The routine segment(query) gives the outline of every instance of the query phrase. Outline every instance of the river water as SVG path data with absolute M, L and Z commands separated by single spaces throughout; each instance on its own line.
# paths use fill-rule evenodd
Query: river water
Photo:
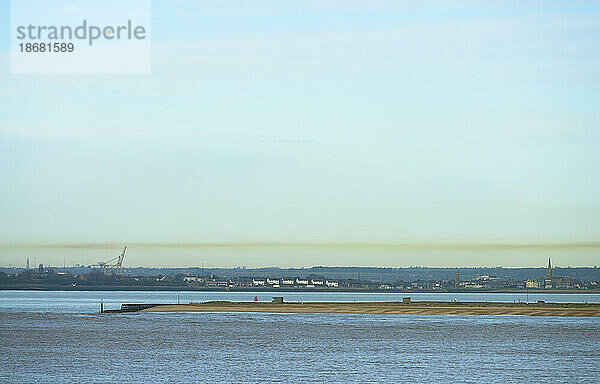
M 157 382 L 442 382 L 495 382 L 499 383 L 556 382 L 600 383 L 600 318 L 505 316 L 296 314 L 232 313 L 178 313 L 96 314 L 101 299 L 109 309 L 125 302 L 178 302 L 217 300 L 251 300 L 256 295 L 265 302 L 278 293 L 225 292 L 78 292 L 0 291 L 0 382 L 74 383 Z M 410 295 L 413 300 L 525 301 L 525 295 L 487 294 L 422 294 L 416 294 L 285 293 L 286 301 L 394 301 Z M 599 302 L 598 295 L 545 295 L 530 295 L 529 300 L 585 302 Z

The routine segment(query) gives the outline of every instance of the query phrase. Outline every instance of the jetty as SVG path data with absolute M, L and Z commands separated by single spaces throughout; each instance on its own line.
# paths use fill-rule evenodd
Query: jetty
M 600 303 L 547 303 L 543 302 L 531 303 L 479 302 L 410 301 L 410 299 L 399 302 L 284 302 L 279 298 L 274 298 L 273 302 L 247 302 L 211 301 L 199 303 L 179 304 L 123 304 L 122 310 L 114 310 L 109 312 L 251 312 L 270 313 L 311 313 L 366 314 L 421 315 L 516 315 L 539 316 L 600 316 Z

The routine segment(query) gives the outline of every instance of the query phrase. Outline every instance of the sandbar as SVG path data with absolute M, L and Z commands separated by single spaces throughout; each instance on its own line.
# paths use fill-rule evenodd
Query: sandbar
M 210 301 L 201 303 L 158 305 L 145 309 L 139 312 L 252 312 L 275 313 L 329 313 L 352 314 L 391 314 L 414 315 L 517 315 L 540 316 L 600 316 L 600 304 L 594 303 L 520 303 L 480 302 L 441 302 L 429 301 L 405 303 L 399 302 L 299 302 L 277 303 Z

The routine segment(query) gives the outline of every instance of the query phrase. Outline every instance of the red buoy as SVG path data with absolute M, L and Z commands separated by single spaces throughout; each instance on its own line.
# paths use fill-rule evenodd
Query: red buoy
M 258 298 L 256 295 L 254 298 L 255 303 L 257 300 L 258 302 Z

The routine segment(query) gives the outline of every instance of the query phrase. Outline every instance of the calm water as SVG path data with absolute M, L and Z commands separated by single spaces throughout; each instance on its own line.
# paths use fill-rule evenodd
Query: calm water
M 115 307 L 122 302 L 177 302 L 177 292 L 31 292 L 0 291 L 0 382 L 64 382 L 89 383 L 108 382 L 477 382 L 563 382 L 600 383 L 600 318 L 580 318 L 509 316 L 452 316 L 305 314 L 195 313 L 95 314 L 100 299 Z M 299 301 L 335 300 L 348 301 L 393 299 L 386 295 L 297 293 Z M 248 300 L 254 297 L 253 293 L 182 293 L 180 302 L 215 299 Z M 492 301 L 486 296 L 471 296 L 471 301 Z M 553 295 L 545 301 L 562 301 Z M 286 295 L 289 300 L 296 300 L 295 295 Z M 573 302 L 577 295 L 567 295 Z M 464 301 L 463 295 L 452 295 Z M 265 301 L 272 295 L 262 295 Z
M 250 301 L 256 296 L 262 301 L 270 302 L 273 296 L 284 296 L 286 301 L 299 301 L 303 302 L 316 301 L 402 301 L 402 297 L 410 297 L 414 300 L 451 301 L 455 299 L 464 302 L 498 301 L 503 302 L 534 302 L 538 300 L 543 300 L 547 302 L 582 302 L 600 303 L 600 294 L 541 294 L 487 293 L 357 293 L 329 292 L 295 292 L 291 293 L 273 292 L 211 292 L 183 291 L 179 292 L 167 291 L 148 292 L 131 291 L 5 291 L 0 290 L 0 311 L 40 311 L 81 313 L 98 312 L 101 300 L 107 309 L 118 309 L 122 303 L 178 303 L 200 302 L 211 300 Z

